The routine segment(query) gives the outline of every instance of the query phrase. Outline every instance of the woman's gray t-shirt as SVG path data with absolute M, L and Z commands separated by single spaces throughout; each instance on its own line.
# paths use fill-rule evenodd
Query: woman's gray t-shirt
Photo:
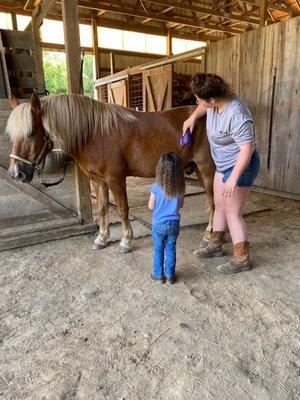
M 250 112 L 247 107 L 238 96 L 233 95 L 228 101 L 221 113 L 217 113 L 217 108 L 208 108 L 206 123 L 207 135 L 209 140 L 213 159 L 216 165 L 217 171 L 222 172 L 234 166 L 240 151 L 240 146 L 246 144 L 254 142 L 254 137 L 253 120 Z

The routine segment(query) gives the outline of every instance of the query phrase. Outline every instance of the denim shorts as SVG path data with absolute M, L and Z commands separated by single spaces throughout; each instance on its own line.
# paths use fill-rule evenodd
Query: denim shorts
M 260 170 L 260 158 L 258 153 L 256 149 L 254 149 L 251 159 L 249 164 L 242 174 L 238 180 L 237 185 L 239 187 L 250 187 L 253 185 L 256 178 Z M 230 176 L 234 166 L 222 172 L 223 176 L 222 178 L 222 182 L 225 183 Z

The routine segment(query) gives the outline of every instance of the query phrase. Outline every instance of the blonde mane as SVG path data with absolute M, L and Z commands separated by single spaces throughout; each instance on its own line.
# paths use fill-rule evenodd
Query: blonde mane
M 74 95 L 61 95 L 49 96 L 41 98 L 42 116 L 44 128 L 51 139 L 59 146 L 67 152 L 78 151 L 82 149 L 89 139 L 96 135 L 107 135 L 114 131 L 118 131 L 118 118 L 128 123 L 136 121 L 135 115 L 129 110 L 121 106 L 110 103 L 102 103 L 85 96 L 73 94 Z M 12 140 L 22 137 L 26 137 L 32 129 L 32 120 L 30 103 L 23 103 L 16 107 L 12 112 L 8 120 L 6 131 Z

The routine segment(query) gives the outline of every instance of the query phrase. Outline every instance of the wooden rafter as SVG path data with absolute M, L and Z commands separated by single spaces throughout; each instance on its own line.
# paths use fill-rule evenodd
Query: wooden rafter
M 171 22 L 185 26 L 196 28 L 212 29 L 216 31 L 229 33 L 233 35 L 241 34 L 241 30 L 236 29 L 222 28 L 217 25 L 211 24 L 212 23 L 206 24 L 202 21 L 196 22 L 188 18 L 184 18 L 172 15 L 172 18 L 152 12 L 145 13 L 144 11 L 133 9 L 127 5 L 126 7 L 123 3 L 121 7 L 114 4 L 108 5 L 109 2 L 102 1 L 98 1 L 98 4 L 92 3 L 88 3 L 85 1 L 79 1 L 79 7 L 87 8 L 86 7 L 96 10 L 100 8 L 104 10 L 109 11 L 113 13 L 125 15 L 134 16 L 142 18 L 152 18 L 153 20 L 165 22 Z

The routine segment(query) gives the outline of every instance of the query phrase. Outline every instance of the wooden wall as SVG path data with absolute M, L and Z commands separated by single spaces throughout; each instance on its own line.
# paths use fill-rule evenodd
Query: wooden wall
M 208 53 L 206 57 L 206 71 L 219 74 L 232 85 L 238 95 L 246 102 L 254 117 L 257 147 L 260 153 L 262 161 L 262 170 L 257 182 L 257 186 L 295 194 L 300 194 L 300 101 L 300 17 L 292 19 L 249 32 L 243 35 L 216 42 L 208 46 Z

